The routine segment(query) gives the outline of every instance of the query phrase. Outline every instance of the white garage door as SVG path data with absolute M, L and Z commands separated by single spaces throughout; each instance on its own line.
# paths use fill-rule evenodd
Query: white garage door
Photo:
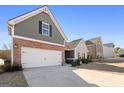
M 25 68 L 39 67 L 44 66 L 48 66 L 61 65 L 62 63 L 62 52 L 60 51 L 49 50 L 41 49 L 32 48 L 22 47 L 21 50 L 21 57 L 22 67 Z

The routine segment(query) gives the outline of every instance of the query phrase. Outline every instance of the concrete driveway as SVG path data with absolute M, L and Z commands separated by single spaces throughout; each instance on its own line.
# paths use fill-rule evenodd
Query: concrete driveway
M 113 59 L 112 60 L 101 62 L 95 62 L 87 64 L 83 64 L 80 66 L 75 68 L 68 65 L 67 66 L 63 66 L 45 67 L 38 68 L 26 69 L 24 71 L 24 75 L 27 81 L 29 86 L 50 87 L 84 87 L 93 86 L 112 87 L 124 87 L 124 61 L 120 61 Z
M 81 78 L 76 74 L 72 71 L 74 70 L 77 69 L 69 66 L 54 66 L 52 67 L 42 67 L 38 68 L 26 69 L 23 71 L 25 77 L 27 81 L 29 86 L 32 87 L 87 87 L 96 86 L 96 85 L 88 83 L 82 78 Z

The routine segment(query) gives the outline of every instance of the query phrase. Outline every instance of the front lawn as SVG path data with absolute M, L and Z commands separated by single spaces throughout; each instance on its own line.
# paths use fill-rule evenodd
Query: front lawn
M 26 81 L 22 71 L 16 71 L 14 72 L 7 72 L 0 74 L 0 87 L 27 87 L 28 86 L 27 81 Z

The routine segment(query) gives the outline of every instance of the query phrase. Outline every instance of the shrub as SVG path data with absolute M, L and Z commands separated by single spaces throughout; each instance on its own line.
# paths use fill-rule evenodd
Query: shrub
M 0 70 L 2 70 L 4 72 L 8 72 L 15 71 L 22 70 L 22 67 L 17 65 L 14 65 L 12 68 L 11 63 L 11 61 L 9 60 L 5 60 L 4 63 L 5 64 L 1 67 L 0 65 Z
M 4 65 L 0 66 L 1 71 L 4 72 L 10 72 L 11 70 L 11 61 L 9 60 L 4 60 Z
M 80 64 L 80 59 L 76 59 L 78 60 L 75 60 L 76 65 L 79 66 Z
M 81 63 L 89 64 L 87 63 L 92 62 L 92 57 L 89 55 L 88 54 L 86 58 L 84 57 L 82 57 L 81 61 L 83 62 Z
M 11 61 L 9 60 L 5 60 L 4 65 L 4 70 L 7 71 L 11 71 Z
M 5 60 L 4 70 L 8 72 L 15 71 L 22 70 L 22 67 L 17 65 L 13 65 L 15 66 L 11 67 L 11 61 L 9 60 Z
M 85 64 L 88 64 L 89 62 L 88 58 L 87 60 L 86 58 L 84 61 Z
M 91 56 L 89 55 L 87 55 L 87 58 L 88 62 L 92 62 Z
M 68 64 L 72 62 L 74 60 L 67 60 L 66 58 L 66 63 Z
M 90 57 L 88 54 L 87 57 L 88 61 L 89 61 Z
M 76 65 L 76 61 L 72 61 L 71 63 L 74 68 Z
M 82 57 L 81 60 L 82 63 L 84 63 L 85 59 L 85 57 Z
M 92 56 L 88 55 L 87 58 L 89 62 L 92 62 Z
M 17 65 L 18 66 L 14 65 L 11 70 L 12 71 L 17 71 L 22 70 L 22 67 Z
M 81 64 L 81 59 L 76 59 L 78 60 L 75 60 L 71 62 L 72 66 L 80 66 Z

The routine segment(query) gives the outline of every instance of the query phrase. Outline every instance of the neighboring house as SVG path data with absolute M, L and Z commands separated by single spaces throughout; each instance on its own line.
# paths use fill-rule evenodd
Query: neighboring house
M 101 37 L 97 37 L 86 41 L 86 45 L 87 45 L 89 51 L 89 55 L 93 56 L 91 57 L 95 59 L 98 58 L 103 58 L 103 46 L 102 42 Z
M 46 5 L 42 7 L 37 9 L 22 15 L 15 18 L 9 20 L 8 23 L 8 27 L 9 33 L 12 38 L 12 50 L 11 54 L 12 60 L 12 66 L 17 66 L 24 68 L 38 67 L 45 66 L 62 65 L 62 62 L 63 64 L 65 58 L 64 53 L 65 43 L 67 39 L 65 35 L 58 24 L 51 12 Z
M 114 48 L 114 44 L 112 43 L 106 43 L 108 44 L 103 44 L 103 46 L 104 58 L 111 58 L 115 57 Z
M 78 59 L 78 57 L 87 57 L 88 53 L 89 52 L 84 40 L 82 39 L 78 39 L 70 42 L 67 42 L 65 48 L 65 59 L 67 60 L 71 60 Z

